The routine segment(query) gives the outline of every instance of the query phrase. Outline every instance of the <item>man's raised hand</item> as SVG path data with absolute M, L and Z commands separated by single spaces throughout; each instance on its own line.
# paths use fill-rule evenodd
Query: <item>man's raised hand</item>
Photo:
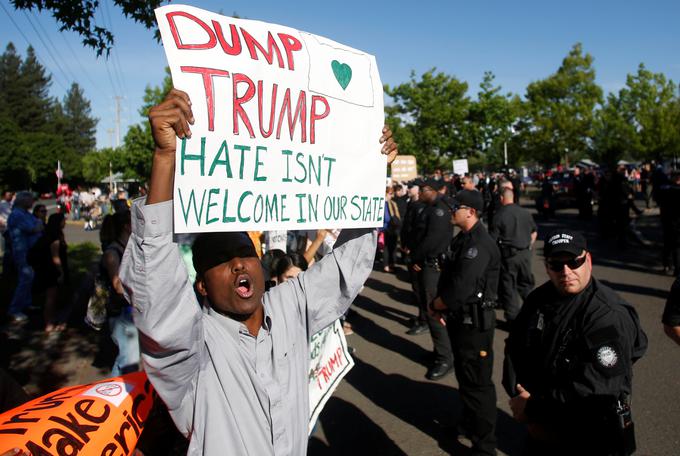
M 176 136 L 180 138 L 191 138 L 190 124 L 194 124 L 194 119 L 191 107 L 191 102 L 187 93 L 173 88 L 166 97 L 163 102 L 151 108 L 149 114 L 149 119 L 157 152 L 174 154 L 176 147 Z
M 149 113 L 149 120 L 156 148 L 154 154 L 150 183 L 146 204 L 154 204 L 173 199 L 174 168 L 176 147 L 176 137 L 183 138 L 191 138 L 190 124 L 194 123 L 189 96 L 184 92 L 173 88 L 163 102 L 152 108 Z
M 384 126 L 382 131 L 383 135 L 381 137 L 379 142 L 383 145 L 381 151 L 382 154 L 387 155 L 387 163 L 388 165 L 392 163 L 398 154 L 398 150 L 397 143 L 393 141 L 391 129 L 387 126 Z

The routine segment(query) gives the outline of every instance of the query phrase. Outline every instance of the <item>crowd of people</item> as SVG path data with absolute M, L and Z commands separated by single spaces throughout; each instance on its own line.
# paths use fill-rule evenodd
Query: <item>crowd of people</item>
M 393 273 L 400 262 L 407 266 L 418 313 L 407 333 L 411 336 L 430 334 L 434 353 L 425 377 L 436 382 L 455 372 L 464 413 L 456 433 L 469 441 L 472 455 L 496 455 L 496 386 L 492 379 L 495 329 L 501 323 L 509 332 L 504 355 L 503 383 L 514 418 L 528 427 L 527 455 L 572 454 L 628 455 L 636 451 L 631 408 L 632 366 L 646 351 L 647 339 L 634 308 L 592 275 L 592 254 L 582 232 L 559 227 L 545 236 L 543 256 L 549 280 L 536 288 L 531 266 L 538 229 L 531 213 L 519 204 L 525 186 L 516 172 L 455 175 L 438 171 L 426 178 L 392 183 L 386 189 L 384 224 L 379 230 L 327 230 L 173 235 L 172 194 L 176 137 L 186 136 L 193 118 L 187 94 L 174 89 L 164 102 L 149 111 L 156 146 L 148 194 L 132 203 L 120 192 L 100 226 L 102 255 L 97 274 L 107 291 L 105 307 L 107 333 L 119 352 L 111 367 L 113 376 L 144 369 L 185 442 L 187 454 L 305 454 L 308 440 L 309 337 L 344 317 L 377 261 L 384 273 Z M 58 331 L 64 321 L 57 313 L 57 289 L 68 281 L 68 247 L 62 234 L 67 213 L 92 213 L 88 195 L 97 200 L 93 191 L 60 191 L 60 210 L 45 220 L 41 209 L 32 215 L 33 197 L 29 194 L 5 195 L 0 203 L 0 221 L 6 220 L 5 253 L 18 277 L 9 312 L 14 322 L 23 322 L 34 284 L 45 290 L 45 331 Z M 661 208 L 665 269 L 678 271 L 678 204 L 671 203 L 680 190 L 680 173 L 662 178 L 663 170 L 649 168 L 649 187 L 646 174 L 626 173 L 626 167 L 600 175 L 589 168 L 569 170 L 579 216 L 592 217 L 593 201 L 598 201 L 603 233 L 613 229 L 622 245 L 629 241 L 630 212 L 641 213 L 635 206 L 636 193 L 648 195 Z M 679 283 L 677 279 L 663 319 L 667 334 L 680 343 Z M 546 216 L 554 215 L 556 186 L 549 175 L 543 175 L 536 201 Z M 375 134 L 389 163 L 398 153 L 389 128 Z M 502 309 L 504 320 L 497 324 L 496 309 Z M 345 334 L 352 334 L 351 324 L 344 323 Z

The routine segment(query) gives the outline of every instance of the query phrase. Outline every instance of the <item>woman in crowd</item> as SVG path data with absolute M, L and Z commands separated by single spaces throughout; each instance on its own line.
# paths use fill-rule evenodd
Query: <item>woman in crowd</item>
M 69 280 L 68 260 L 67 255 L 68 247 L 64 237 L 65 217 L 62 212 L 50 215 L 43 235 L 32 248 L 29 255 L 29 262 L 35 271 L 34 292 L 45 292 L 44 316 L 45 324 L 45 331 L 49 333 L 61 331 L 65 326 L 62 322 L 58 321 L 57 312 L 59 289 L 65 285 L 68 286 Z
M 45 205 L 43 204 L 36 204 L 33 209 L 32 212 L 33 216 L 40 220 L 42 222 L 43 226 L 46 226 L 47 222 L 47 209 Z
M 109 289 L 109 299 L 107 305 L 108 321 L 112 339 L 118 347 L 118 353 L 111 372 L 114 376 L 136 371 L 138 370 L 140 357 L 138 333 L 133 323 L 131 312 L 131 307 L 123 295 L 123 287 L 118 274 L 123 254 L 131 233 L 131 216 L 129 211 L 120 211 L 110 216 L 114 237 L 107 245 L 102 257 L 100 274 L 105 280 Z
M 301 272 L 307 270 L 308 266 L 308 261 L 301 255 L 296 253 L 287 254 L 278 260 L 275 264 L 275 275 L 279 284 L 296 277 Z

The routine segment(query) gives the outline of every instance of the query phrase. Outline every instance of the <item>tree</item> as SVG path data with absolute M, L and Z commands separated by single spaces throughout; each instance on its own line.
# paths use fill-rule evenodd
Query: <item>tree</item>
M 518 119 L 521 102 L 520 98 L 509 93 L 504 95 L 500 93 L 503 88 L 492 85 L 495 78 L 492 72 L 486 71 L 480 86 L 477 100 L 471 103 L 469 114 L 469 125 L 473 151 L 479 155 L 482 162 L 486 164 L 499 165 L 503 164 L 503 143 L 509 142 L 513 134 L 513 125 Z M 511 155 L 511 159 L 517 160 L 520 156 L 516 153 Z
M 27 132 L 43 131 L 46 127 L 49 112 L 52 108 L 53 101 L 49 96 L 49 88 L 51 84 L 51 78 L 37 60 L 33 48 L 29 46 L 27 50 L 27 57 L 23 61 L 17 53 L 13 44 L 9 42 L 5 51 L 0 58 L 0 101 L 22 131 Z
M 470 150 L 470 143 L 466 125 L 470 101 L 466 95 L 468 84 L 443 73 L 435 73 L 435 68 L 424 73 L 419 81 L 412 71 L 410 81 L 392 88 L 385 84 L 385 92 L 392 98 L 393 104 L 385 108 L 388 124 L 392 130 L 403 154 L 411 154 L 416 156 L 421 171 L 430 171 L 438 167 L 450 167 L 449 160 L 456 156 L 463 156 Z
M 527 87 L 526 98 L 526 107 L 522 127 L 524 142 L 536 159 L 547 165 L 577 160 L 589 151 L 592 145 L 594 108 L 602 99 L 602 90 L 595 82 L 595 71 L 592 66 L 593 58 L 590 54 L 583 54 L 581 43 L 577 43 L 572 48 L 557 71 L 545 79 L 533 82 Z
M 5 51 L 0 57 L 0 109 L 10 112 L 20 105 L 23 95 L 20 82 L 21 78 L 21 69 L 22 61 L 21 57 L 17 54 L 15 47 L 11 41 L 7 46 Z
M 50 76 L 37 60 L 32 48 L 27 49 L 26 58 L 22 60 L 11 43 L 0 57 L 0 129 L 4 142 L 0 155 L 0 179 L 4 185 L 15 189 L 32 188 L 39 190 L 55 189 L 56 183 L 55 170 L 59 159 L 69 180 L 79 180 L 82 175 L 82 153 L 94 147 L 94 129 L 97 121 L 90 117 L 89 101 L 85 99 L 81 89 L 75 83 L 65 97 L 63 105 L 49 96 Z
M 10 42 L 0 59 L 0 121 L 4 142 L 0 155 L 0 176 L 4 185 L 14 188 L 28 188 L 37 183 L 42 183 L 41 179 L 53 175 L 53 171 L 56 166 L 56 157 L 51 167 L 46 165 L 57 152 L 63 149 L 63 141 L 58 134 L 54 134 L 51 123 L 54 110 L 54 100 L 49 97 L 50 77 L 39 63 L 32 48 L 28 47 L 26 58 L 22 60 Z
M 65 123 L 63 133 L 67 145 L 73 149 L 79 155 L 83 155 L 95 148 L 96 144 L 96 127 L 98 119 L 91 117 L 91 112 L 90 101 L 84 97 L 84 92 L 77 83 L 73 83 L 67 94 L 64 97 L 62 105 L 63 109 L 63 118 Z
M 122 148 L 106 148 L 98 150 L 93 150 L 87 153 L 82 157 L 83 171 L 83 177 L 87 182 L 100 183 L 113 170 L 117 170 L 122 168 L 122 160 L 123 152 Z
M 680 151 L 680 116 L 678 86 L 671 80 L 667 80 L 663 74 L 651 72 L 645 68 L 644 64 L 640 64 L 636 75 L 627 75 L 626 87 L 620 90 L 619 95 L 621 110 L 626 113 L 630 126 L 633 131 L 631 135 L 631 152 L 634 158 L 644 160 L 659 160 L 672 156 Z
M 95 13 L 99 5 L 99 0 L 11 0 L 16 10 L 30 10 L 34 8 L 50 11 L 55 20 L 61 25 L 60 31 L 69 30 L 74 31 L 83 37 L 83 44 L 92 48 L 100 55 L 104 52 L 108 53 L 114 44 L 114 37 L 110 30 L 96 24 Z M 161 5 L 162 0 L 113 0 L 114 5 L 120 8 L 125 17 L 133 19 L 142 24 L 148 29 L 154 28 L 156 23 L 154 9 Z M 157 31 L 155 36 L 159 36 Z
M 623 158 L 632 158 L 632 144 L 634 140 L 635 132 L 631 115 L 624 107 L 620 98 L 615 94 L 609 94 L 605 103 L 597 112 L 594 121 L 593 151 L 591 153 L 591 157 L 598 162 L 612 168 Z

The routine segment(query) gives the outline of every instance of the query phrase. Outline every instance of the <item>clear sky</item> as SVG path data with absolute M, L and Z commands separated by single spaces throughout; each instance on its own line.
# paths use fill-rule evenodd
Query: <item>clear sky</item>
M 635 73 L 639 63 L 644 62 L 648 69 L 680 82 L 680 3 L 676 0 L 648 0 L 644 2 L 627 0 L 516 1 L 496 0 L 342 1 L 283 1 L 259 0 L 205 1 L 175 1 L 230 15 L 236 12 L 240 17 L 281 24 L 320 35 L 375 55 L 383 83 L 394 85 L 407 81 L 412 69 L 419 75 L 433 67 L 469 83 L 469 96 L 474 98 L 485 70 L 492 71 L 503 90 L 523 95 L 528 82 L 546 77 L 555 71 L 574 43 L 581 42 L 585 51 L 594 56 L 598 82 L 606 92 L 619 90 L 625 83 L 627 73 Z M 52 95 L 61 99 L 72 81 L 79 82 L 91 102 L 94 116 L 98 118 L 97 147 L 107 147 L 115 144 L 116 95 L 120 97 L 121 139 L 129 125 L 143 121 L 137 113 L 146 86 L 161 84 L 166 63 L 162 47 L 154 40 L 152 32 L 124 17 L 111 0 L 102 0 L 96 19 L 97 24 L 111 26 L 116 42 L 110 58 L 97 58 L 94 51 L 81 45 L 79 36 L 71 32 L 60 33 L 50 14 L 15 12 L 8 0 L 0 0 L 0 44 L 3 50 L 11 40 L 23 56 L 29 41 L 41 62 L 53 76 Z

